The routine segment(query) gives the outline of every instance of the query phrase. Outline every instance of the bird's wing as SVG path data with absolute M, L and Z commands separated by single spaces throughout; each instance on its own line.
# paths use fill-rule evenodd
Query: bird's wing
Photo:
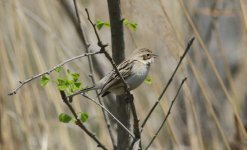
M 111 74 L 107 81 L 105 83 L 100 93 L 100 94 L 104 94 L 106 92 L 114 85 L 124 86 L 122 85 L 124 84 L 119 84 L 122 82 L 120 78 L 117 74 L 115 70 L 112 70 L 110 74 Z M 119 72 L 122 76 L 125 79 L 131 75 L 131 70 L 133 66 L 133 63 L 131 61 L 127 60 L 125 61 L 124 61 L 119 65 L 117 67 L 119 71 Z

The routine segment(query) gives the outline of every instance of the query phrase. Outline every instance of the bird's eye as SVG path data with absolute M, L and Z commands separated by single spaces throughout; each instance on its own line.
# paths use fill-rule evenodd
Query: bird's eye
M 151 55 L 149 54 L 147 54 L 143 56 L 143 59 L 146 60 L 151 58 Z

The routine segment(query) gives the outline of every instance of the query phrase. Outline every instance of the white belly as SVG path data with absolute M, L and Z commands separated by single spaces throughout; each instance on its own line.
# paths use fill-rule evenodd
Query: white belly
M 140 62 L 135 62 L 135 64 L 132 69 L 133 71 L 134 69 L 136 73 L 132 74 L 126 81 L 131 91 L 132 90 L 136 88 L 145 80 L 147 76 L 149 71 L 150 65 L 145 65 L 145 68 L 143 65 L 145 64 L 143 64 Z M 141 67 L 138 66 L 140 66 L 141 64 Z

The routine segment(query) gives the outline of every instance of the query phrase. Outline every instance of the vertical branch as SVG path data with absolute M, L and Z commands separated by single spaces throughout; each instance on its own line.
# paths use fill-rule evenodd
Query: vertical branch
M 120 0 L 108 0 L 108 8 L 110 20 L 111 28 L 111 36 L 112 52 L 112 56 L 114 61 L 117 64 L 121 63 L 125 58 L 125 53 L 124 48 L 125 50 L 124 43 L 124 36 L 122 20 L 121 15 Z
M 81 22 L 79 13 L 78 9 L 77 2 L 76 0 L 73 0 L 74 5 L 77 19 L 78 21 L 78 25 L 80 30 L 79 30 L 83 38 L 82 39 L 83 44 L 86 46 L 86 50 L 88 54 L 89 51 L 89 45 L 86 37 L 83 31 L 81 26 Z M 103 113 L 104 119 L 106 123 L 107 128 L 109 133 L 110 138 L 112 142 L 113 147 L 117 146 L 116 145 L 116 144 L 113 133 L 111 128 L 110 121 L 107 114 L 106 113 L 102 107 L 102 111 Z M 93 84 L 95 84 L 94 74 L 93 69 L 92 59 L 91 56 L 86 57 L 88 58 L 88 62 L 89 66 L 90 76 L 92 80 Z M 98 100 L 101 105 L 104 105 L 101 98 L 99 97 L 98 96 Z M 96 95 L 98 95 L 98 91 L 97 90 L 95 91 Z
M 124 59 L 125 58 L 124 43 L 124 36 L 122 20 L 121 15 L 120 0 L 107 0 L 108 4 L 108 8 L 110 20 L 111 28 L 111 35 L 112 55 L 113 59 L 117 64 L 121 63 Z M 132 98 L 129 98 L 134 96 L 120 95 L 116 97 L 118 98 L 117 99 L 118 107 L 117 105 L 118 113 L 118 117 L 121 122 L 128 128 L 130 128 L 130 107 L 128 104 L 124 99 L 128 100 L 130 99 Z M 117 149 L 125 149 L 129 147 L 131 140 L 128 134 L 119 126 L 118 125 L 117 131 L 117 135 L 118 141 L 117 145 L 118 145 Z M 133 99 L 132 102 L 131 101 L 129 102 L 133 103 Z M 114 107 L 116 106 L 111 106 Z

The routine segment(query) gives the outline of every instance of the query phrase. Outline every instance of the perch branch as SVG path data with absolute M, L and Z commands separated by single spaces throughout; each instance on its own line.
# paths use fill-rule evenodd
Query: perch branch
M 96 24 L 93 23 L 90 17 L 89 13 L 87 9 L 85 9 L 85 10 L 87 14 L 88 19 L 93 28 L 98 41 L 98 45 L 100 48 L 99 54 L 100 53 L 104 53 L 105 57 L 109 60 L 114 69 L 114 70 L 118 76 L 119 76 L 121 81 L 124 85 L 124 87 L 125 91 L 129 94 L 127 95 L 131 95 L 127 84 L 123 77 L 122 76 L 117 68 L 117 66 L 109 54 L 106 50 L 105 48 L 109 45 L 107 44 L 103 44 L 100 38 L 96 28 Z M 68 96 L 70 98 L 71 98 L 82 93 L 81 91 L 78 91 Z
M 85 10 L 87 14 L 88 19 L 91 24 L 93 28 L 98 41 L 98 46 L 100 47 L 100 51 L 105 54 L 106 58 L 109 60 L 115 71 L 118 76 L 120 77 L 121 81 L 124 85 L 125 90 L 128 94 L 129 96 L 130 94 L 130 92 L 127 84 L 117 68 L 116 64 L 115 63 L 109 54 L 106 50 L 105 48 L 109 45 L 105 44 L 103 44 L 101 40 L 97 31 L 96 26 L 92 21 L 90 17 L 89 13 L 87 9 L 85 9 Z
M 77 2 L 76 0 L 73 0 L 74 5 L 76 14 L 77 22 L 80 33 L 83 38 L 82 39 L 83 44 L 86 46 L 86 51 L 88 54 L 89 50 L 89 45 L 91 44 L 89 44 L 85 34 L 83 31 L 81 24 L 80 16 L 79 13 L 78 9 Z M 106 122 L 107 127 L 111 141 L 112 141 L 113 147 L 116 147 L 116 142 L 114 138 L 113 132 L 111 128 L 110 121 L 106 113 L 102 107 L 102 110 L 105 122 Z M 92 79 L 93 84 L 95 84 L 94 74 L 93 69 L 92 59 L 91 56 L 87 56 L 88 60 L 90 75 L 91 81 Z M 99 97 L 97 97 L 100 104 L 103 105 L 104 105 L 101 98 Z M 98 91 L 96 89 L 95 91 L 96 95 L 98 95 Z

